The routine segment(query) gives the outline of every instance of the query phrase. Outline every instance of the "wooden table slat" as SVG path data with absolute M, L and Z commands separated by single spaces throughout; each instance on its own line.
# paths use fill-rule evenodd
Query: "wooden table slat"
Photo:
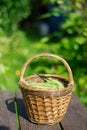
M 62 124 L 65 130 L 87 130 L 87 108 L 85 108 L 83 104 L 82 104 L 80 100 L 78 100 L 78 97 L 74 94 L 73 93 L 71 100 L 66 114 L 63 121 L 62 120 Z
M 15 109 L 14 104 L 14 94 L 10 91 L 0 91 L 0 130 L 18 130 L 16 119 Z
M 66 113 L 64 118 L 62 122 L 61 121 L 62 130 L 87 130 L 87 108 L 85 108 L 83 104 L 82 104 L 78 98 L 78 97 L 73 94 L 68 108 L 67 113 Z M 0 91 L 0 130 L 18 130 L 18 127 L 16 119 L 16 114 L 15 110 L 14 101 L 15 101 L 13 92 L 9 91 Z M 60 130 L 60 127 L 57 125 L 52 126 L 44 125 L 38 125 L 30 122 L 28 119 L 24 105 L 21 93 L 20 91 L 17 91 L 16 96 L 16 100 L 18 107 L 18 111 L 20 123 L 21 128 L 19 129 L 22 130 Z
M 52 126 L 44 125 L 38 125 L 30 122 L 28 119 L 24 105 L 21 93 L 20 91 L 16 93 L 16 98 L 18 106 L 19 116 L 20 122 L 21 130 L 60 130 L 60 127 L 57 125 L 52 125 L 54 126 L 50 125 Z

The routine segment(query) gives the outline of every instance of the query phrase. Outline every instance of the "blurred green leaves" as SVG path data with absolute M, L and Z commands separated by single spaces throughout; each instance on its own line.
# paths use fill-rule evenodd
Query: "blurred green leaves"
M 30 1 L 28 0 L 20 0 L 22 1 L 13 0 L 15 1 L 9 0 L 4 1 L 6 0 L 0 0 L 0 29 L 4 30 L 7 34 L 10 34 L 17 29 L 18 24 L 22 19 L 27 17 L 30 13 L 31 8 L 30 5 Z

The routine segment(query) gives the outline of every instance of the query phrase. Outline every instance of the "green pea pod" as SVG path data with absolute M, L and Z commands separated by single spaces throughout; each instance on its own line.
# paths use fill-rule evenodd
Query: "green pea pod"
M 51 78 L 48 78 L 44 80 L 47 82 L 42 83 L 38 83 L 30 82 L 30 83 L 26 81 L 23 83 L 26 84 L 28 86 L 32 87 L 43 88 L 54 88 L 59 89 L 64 88 L 63 84 L 59 81 Z

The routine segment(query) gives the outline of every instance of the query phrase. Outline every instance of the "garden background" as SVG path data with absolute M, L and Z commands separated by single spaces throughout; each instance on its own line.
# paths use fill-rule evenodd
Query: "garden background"
M 30 57 L 37 54 L 42 53 L 52 53 L 60 56 L 64 58 L 69 64 L 72 70 L 74 78 L 75 84 L 75 86 L 73 90 L 87 107 L 87 51 L 87 4 L 86 0 L 74 0 L 70 1 L 64 0 L 23 0 L 19 1 L 15 0 L 14 1 L 10 0 L 4 1 L 6 0 L 0 0 L 0 90 L 10 90 L 15 91 L 19 89 L 18 84 L 18 83 L 20 76 L 20 71 L 25 61 Z M 67 76 L 67 72 L 64 66 L 59 62 L 52 60 L 52 61 L 48 59 L 48 61 L 46 62 L 42 60 L 37 60 L 30 65 L 27 70 L 25 75 L 29 75 L 37 73 L 55 73 L 60 75 Z M 46 34 L 41 34 L 43 33 L 39 25 L 44 19 L 48 19 L 52 16 L 60 18 L 60 14 L 61 16 L 62 14 L 63 18 L 58 24 L 58 29 L 53 32 Z M 58 7 L 56 7 L 52 8 L 51 12 L 47 12 L 42 14 L 40 11 L 43 6 L 47 6 L 49 3 L 54 4 L 55 1 L 58 5 Z

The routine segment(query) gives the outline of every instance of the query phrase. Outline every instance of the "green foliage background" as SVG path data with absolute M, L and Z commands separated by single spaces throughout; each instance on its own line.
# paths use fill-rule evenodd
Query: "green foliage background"
M 27 17 L 30 13 L 30 8 L 31 10 L 30 4 L 30 0 L 19 0 L 21 1 L 13 0 L 0 0 L 0 30 L 2 30 L 7 31 L 5 32 L 9 35 L 17 29 L 18 25 L 18 24 L 22 19 Z
M 25 17 L 29 15 L 30 13 L 30 7 L 33 8 L 33 7 L 27 5 L 29 1 L 25 0 L 25 3 L 24 0 L 20 1 L 23 3 L 20 3 L 16 0 L 13 4 L 11 0 L 7 0 L 7 2 L 5 2 L 2 0 L 0 2 L 0 10 L 1 8 L 0 17 L 0 89 L 3 90 L 14 90 L 12 91 L 18 90 L 18 83 L 20 76 L 20 71 L 25 61 L 30 57 L 36 54 L 47 52 L 55 54 L 60 56 L 64 58 L 69 64 L 72 70 L 74 78 L 75 84 L 74 91 L 80 98 L 87 107 L 87 67 L 86 69 L 87 63 L 87 21 L 86 23 L 87 18 L 86 13 L 87 15 L 87 10 L 86 6 L 87 4 L 86 0 L 80 0 L 70 1 L 67 6 L 64 6 L 64 5 L 61 0 L 56 0 L 58 1 L 61 7 L 52 14 L 58 13 L 58 10 L 60 10 L 65 13 L 64 14 L 66 18 L 66 20 L 61 24 L 60 29 L 59 31 L 51 35 L 46 36 L 41 38 L 41 37 L 37 32 L 37 30 L 30 30 L 26 34 L 26 32 L 21 30 L 18 28 L 12 35 L 8 36 L 6 34 L 6 29 L 8 33 L 10 29 L 14 30 L 14 24 L 17 28 L 19 22 Z M 65 67 L 59 62 L 55 60 L 45 59 L 47 61 L 41 60 L 36 60 L 30 64 L 27 69 L 25 75 L 29 75 L 39 73 L 54 73 L 65 76 L 68 76 Z M 53 40 L 52 38 L 53 36 L 57 36 L 58 40 Z M 70 12 L 69 11 L 69 10 L 74 10 Z M 8 1 L 9 4 L 7 4 Z M 2 12 L 5 11 L 5 13 Z

